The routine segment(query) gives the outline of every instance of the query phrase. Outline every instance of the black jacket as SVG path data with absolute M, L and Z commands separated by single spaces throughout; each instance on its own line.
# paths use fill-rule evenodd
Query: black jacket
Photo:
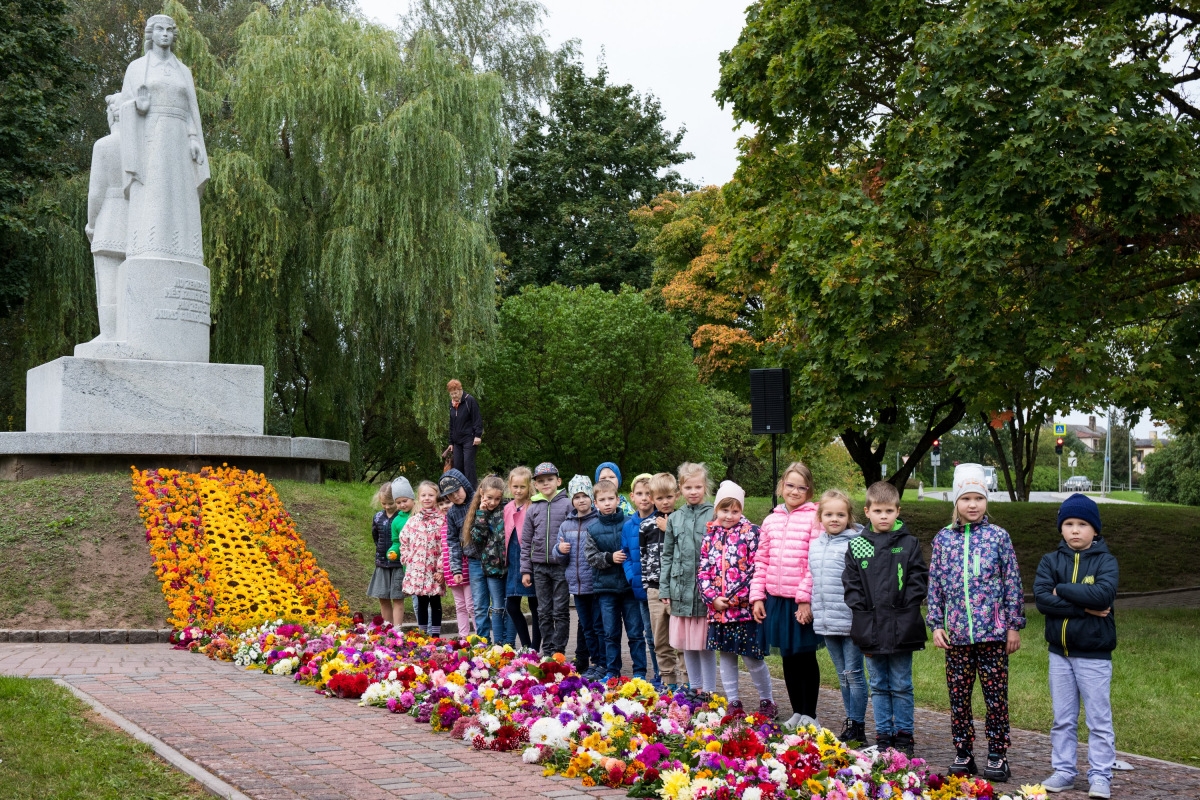
M 893 531 L 877 533 L 869 529 L 850 541 L 846 554 L 843 581 L 846 603 L 852 611 L 851 637 L 863 653 L 871 655 L 884 655 L 925 649 L 926 629 L 921 612 L 921 605 L 927 594 L 928 570 L 917 540 L 901 521 Z
M 395 516 L 389 517 L 384 511 L 380 510 L 375 515 L 372 522 L 372 536 L 376 549 L 375 565 L 378 567 L 391 568 L 403 566 L 399 561 L 392 561 L 387 558 L 387 554 L 392 542 L 391 533 L 392 522 Z
M 474 438 L 481 438 L 483 429 L 481 413 L 477 400 L 470 394 L 464 393 L 457 408 L 451 403 L 450 409 L 449 440 L 451 444 L 460 445 L 469 445 L 473 443 Z
M 1118 567 L 1116 559 L 1109 551 L 1102 536 L 1098 536 L 1087 550 L 1075 552 L 1062 540 L 1056 550 L 1043 556 L 1038 567 L 1034 584 L 1035 605 L 1045 617 L 1045 635 L 1050 651 L 1061 656 L 1110 660 L 1112 651 L 1116 648 L 1115 610 L 1105 617 L 1088 614 L 1085 609 L 1101 610 L 1113 607 L 1118 583 Z

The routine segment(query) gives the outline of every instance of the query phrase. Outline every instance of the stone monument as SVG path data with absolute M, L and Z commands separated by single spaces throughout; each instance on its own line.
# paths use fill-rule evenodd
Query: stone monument
M 263 436 L 264 370 L 261 365 L 209 364 L 210 312 L 210 275 L 203 258 L 200 199 L 210 174 L 194 81 L 189 69 L 173 54 L 177 28 L 170 17 L 156 14 L 146 22 L 143 56 L 128 65 L 120 93 L 107 97 L 110 134 L 95 142 L 89 187 L 87 234 L 94 260 L 100 335 L 76 346 L 73 357 L 62 357 L 32 369 L 27 373 L 26 434 L 0 434 L 0 456 L 45 454 L 76 455 L 244 456 L 248 458 L 298 458 L 309 461 L 348 461 L 348 446 L 343 442 Z

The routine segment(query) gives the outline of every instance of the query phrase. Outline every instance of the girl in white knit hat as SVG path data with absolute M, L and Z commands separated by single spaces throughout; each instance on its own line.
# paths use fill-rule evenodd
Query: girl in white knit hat
M 988 485 L 982 465 L 962 463 L 955 468 L 953 484 L 954 512 L 951 524 L 939 532 L 933 542 L 929 579 L 927 620 L 936 646 L 946 651 L 946 672 L 951 708 L 951 725 L 956 754 L 949 771 L 953 774 L 975 774 L 977 769 L 973 753 L 975 733 L 970 705 L 977 673 L 985 699 L 988 754 L 983 776 L 992 781 L 1007 781 L 1010 775 L 1006 754 L 1010 744 L 1008 705 L 1008 657 L 1020 647 L 1020 630 L 1025 626 L 1023 590 L 1015 553 L 1008 532 L 990 522 L 987 516 Z

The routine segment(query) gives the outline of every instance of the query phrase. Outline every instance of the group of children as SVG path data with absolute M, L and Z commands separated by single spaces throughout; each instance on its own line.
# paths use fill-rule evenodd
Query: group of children
M 837 489 L 826 491 L 816 503 L 811 471 L 801 462 L 789 464 L 777 488 L 783 501 L 757 526 L 744 515 L 745 492 L 729 480 L 714 492 L 705 464 L 685 463 L 672 473 L 638 474 L 623 497 L 620 468 L 611 461 L 564 483 L 555 465 L 513 469 L 505 482 L 490 474 L 476 488 L 456 469 L 413 490 L 404 477 L 380 487 L 373 529 L 377 558 L 368 594 L 379 599 L 383 617 L 400 626 L 405 594 L 414 597 L 420 628 L 440 635 L 441 597 L 449 586 L 454 596 L 460 632 L 537 650 L 548 657 L 567 651 L 572 597 L 576 612 L 576 668 L 588 680 L 607 680 L 622 674 L 622 638 L 627 639 L 633 674 L 669 691 L 716 692 L 717 660 L 729 714 L 745 714 L 739 688 L 739 657 L 759 694 L 758 714 L 776 717 L 771 677 L 763 658 L 774 648 L 781 656 L 785 685 L 794 713 L 785 726 L 815 724 L 820 681 L 817 651 L 826 646 L 838 674 L 846 719 L 840 739 L 866 743 L 865 711 L 871 696 L 877 746 L 914 753 L 913 651 L 925 648 L 927 625 L 945 658 L 955 756 L 949 772 L 976 775 L 971 697 L 977 675 L 985 697 L 988 752 L 983 775 L 994 782 L 1009 779 L 1008 657 L 1019 648 L 1025 601 L 1016 557 L 1008 533 L 987 519 L 988 482 L 981 466 L 965 463 L 954 470 L 953 520 L 935 536 L 928 567 L 919 542 L 900 519 L 899 492 L 890 484 L 878 481 L 866 491 L 866 526 L 857 524 L 850 496 Z M 1071 788 L 1075 780 L 1076 724 L 1082 696 L 1089 726 L 1089 797 L 1108 798 L 1115 755 L 1109 694 L 1116 637 L 1112 609 L 1117 580 L 1116 562 L 1103 543 L 1098 506 L 1084 495 L 1072 495 L 1059 508 L 1060 547 L 1042 559 L 1034 586 L 1036 606 L 1045 615 L 1055 722 L 1051 733 L 1054 774 L 1042 784 L 1051 793 Z M 533 623 L 528 625 L 520 603 L 528 601 Z

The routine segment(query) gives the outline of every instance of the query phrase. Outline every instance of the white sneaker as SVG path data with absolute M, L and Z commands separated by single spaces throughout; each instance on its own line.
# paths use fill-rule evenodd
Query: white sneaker
M 1088 794 L 1088 798 L 1095 798 L 1099 800 L 1107 800 L 1111 797 L 1110 790 L 1110 784 L 1102 780 L 1097 780 L 1090 783 Z
M 1049 793 L 1058 793 L 1073 789 L 1074 783 L 1074 779 L 1068 779 L 1057 772 L 1041 782 L 1042 787 Z
M 810 725 L 820 728 L 820 725 L 816 719 L 807 715 L 800 715 L 800 719 L 798 723 L 798 727 L 806 727 Z
M 804 716 L 798 713 L 794 713 L 789 719 L 782 724 L 782 727 L 789 730 L 795 730 L 803 717 Z

